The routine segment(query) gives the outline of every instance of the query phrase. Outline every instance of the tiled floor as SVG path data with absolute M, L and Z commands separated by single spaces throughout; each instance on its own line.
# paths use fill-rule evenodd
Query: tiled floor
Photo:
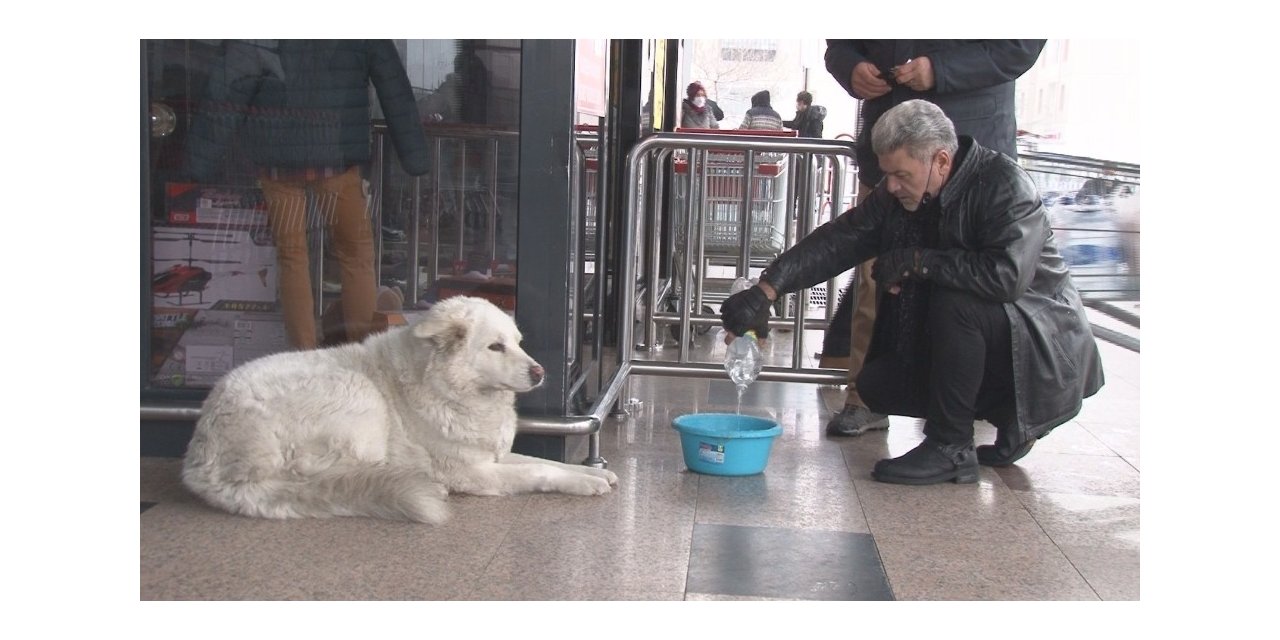
M 179 459 L 141 459 L 141 599 L 504 600 L 1131 600 L 1139 599 L 1140 531 L 1139 354 L 1101 341 L 1107 384 L 1074 420 L 1056 430 L 1013 468 L 981 470 L 979 484 L 914 487 L 875 483 L 868 474 L 876 459 L 905 453 L 923 437 L 917 419 L 893 417 L 891 429 L 852 439 L 829 439 L 821 427 L 843 398 L 839 390 L 803 384 L 757 383 L 744 398 L 742 412 L 775 418 L 783 427 L 764 474 L 737 478 L 697 475 L 686 470 L 671 419 L 683 413 L 734 410 L 736 396 L 728 382 L 638 376 L 630 392 L 643 403 L 632 415 L 604 426 L 601 451 L 621 480 L 613 494 L 592 498 L 544 495 L 499 498 L 451 496 L 452 519 L 438 527 L 357 518 L 269 521 L 224 514 L 201 503 L 178 484 Z M 774 354 L 790 353 L 785 333 L 770 346 Z M 701 353 L 722 354 L 709 335 L 701 340 Z M 979 443 L 994 437 L 992 426 L 978 423 Z

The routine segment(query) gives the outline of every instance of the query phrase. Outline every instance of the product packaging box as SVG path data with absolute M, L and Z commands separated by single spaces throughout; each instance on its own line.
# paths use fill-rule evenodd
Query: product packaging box
M 221 186 L 190 183 L 166 183 L 166 201 L 167 219 L 170 224 L 187 225 L 210 225 L 222 227 L 264 227 L 268 225 L 266 204 L 261 190 L 255 187 Z
M 154 306 L 161 307 L 211 308 L 220 301 L 265 302 L 274 303 L 277 299 L 278 269 L 276 251 L 268 230 L 264 228 L 242 230 L 218 228 L 174 227 L 155 227 L 152 232 L 153 280 L 151 286 Z
M 286 350 L 288 345 L 282 316 L 274 304 L 222 303 L 212 309 L 174 308 L 153 308 L 151 343 L 151 380 L 156 386 L 209 388 L 234 367 L 257 358 Z

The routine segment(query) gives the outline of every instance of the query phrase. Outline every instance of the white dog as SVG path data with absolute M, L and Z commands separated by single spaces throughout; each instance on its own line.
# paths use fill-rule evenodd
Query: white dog
M 440 302 L 417 324 L 370 336 L 362 343 L 312 351 L 280 353 L 249 362 L 229 372 L 209 393 L 184 460 L 183 483 L 211 504 L 234 513 L 271 518 L 346 516 L 369 516 L 440 524 L 447 516 L 445 494 L 503 495 L 539 491 L 595 496 L 609 492 L 618 477 L 609 471 L 510 453 L 516 427 L 515 394 L 540 386 L 545 370 L 520 348 L 521 334 L 508 314 L 483 299 L 456 297 Z

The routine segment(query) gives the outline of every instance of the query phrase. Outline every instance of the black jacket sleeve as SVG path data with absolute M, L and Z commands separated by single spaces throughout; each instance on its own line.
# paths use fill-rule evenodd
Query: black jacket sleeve
M 834 277 L 879 254 L 882 244 L 883 221 L 893 205 L 895 199 L 881 187 L 875 190 L 863 203 L 816 229 L 780 256 L 764 270 L 760 278 L 771 285 L 780 295 L 800 290 Z
M 430 169 L 430 155 L 423 128 L 414 99 L 413 91 L 398 53 L 390 40 L 375 40 L 370 43 L 370 77 L 376 90 L 383 113 L 387 120 L 392 141 L 403 168 L 408 174 L 416 176 L 424 174 Z
M 825 64 L 828 71 L 850 96 L 862 99 L 854 93 L 850 80 L 853 69 L 857 64 L 866 60 L 865 52 L 855 40 L 828 40 L 825 56 Z
M 935 90 L 939 93 L 955 93 L 994 86 L 1017 79 L 1035 64 L 1047 40 L 984 40 L 964 44 L 960 46 L 926 54 L 932 66 L 935 80 Z

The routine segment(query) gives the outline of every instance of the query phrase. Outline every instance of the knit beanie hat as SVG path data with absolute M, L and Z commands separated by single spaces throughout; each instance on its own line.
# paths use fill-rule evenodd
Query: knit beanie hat
M 691 100 L 700 92 L 706 92 L 704 87 L 699 81 L 694 81 L 687 86 L 687 97 Z

